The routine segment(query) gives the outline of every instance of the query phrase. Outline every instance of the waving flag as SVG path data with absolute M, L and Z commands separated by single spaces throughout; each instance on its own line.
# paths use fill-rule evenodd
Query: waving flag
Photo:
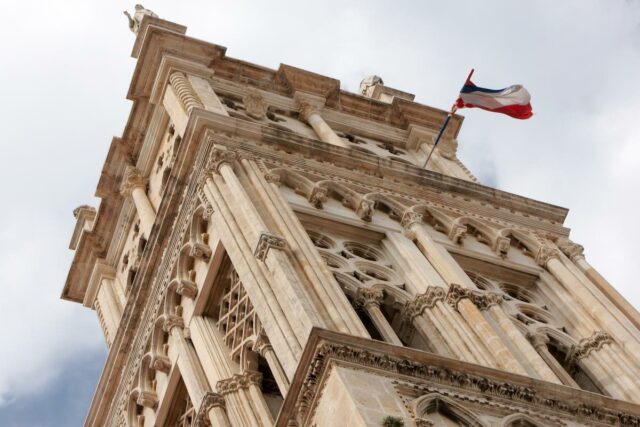
M 521 85 L 513 85 L 503 89 L 494 90 L 478 87 L 468 79 L 461 91 L 455 105 L 458 108 L 480 108 L 488 111 L 500 113 L 519 119 L 527 119 L 533 116 L 530 100 L 530 93 Z
M 425 169 L 437 145 L 444 133 L 452 117 L 459 108 L 480 108 L 489 111 L 501 113 L 519 119 L 528 119 L 533 116 L 532 108 L 530 102 L 530 93 L 521 85 L 514 85 L 503 89 L 495 90 L 478 87 L 471 80 L 474 70 L 472 69 L 456 101 L 452 106 L 444 122 L 424 163 L 423 167 Z

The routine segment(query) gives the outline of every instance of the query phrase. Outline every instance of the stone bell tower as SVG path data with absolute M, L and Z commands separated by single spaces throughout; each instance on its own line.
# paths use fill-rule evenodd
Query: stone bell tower
M 421 167 L 447 112 L 413 102 L 413 95 L 387 87 L 376 75 L 364 80 L 360 94 L 341 90 L 339 81 L 282 63 L 276 71 L 226 56 L 226 48 L 186 36 L 186 27 L 162 20 L 141 6 L 129 23 L 135 34 L 132 56 L 137 62 L 128 94 L 133 106 L 122 136 L 112 140 L 95 194 L 102 199 L 97 210 L 83 205 L 74 212 L 77 222 L 70 246 L 76 253 L 61 297 L 95 310 L 110 351 L 86 420 L 86 426 L 527 426 L 640 425 L 640 316 L 585 260 L 581 246 L 571 242 L 563 223 L 568 210 L 481 185 L 457 157 L 457 136 L 464 118 L 455 115 L 427 170 Z

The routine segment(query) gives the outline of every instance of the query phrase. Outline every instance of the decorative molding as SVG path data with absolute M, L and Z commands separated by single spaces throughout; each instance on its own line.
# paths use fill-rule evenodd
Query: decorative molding
M 226 405 L 224 397 L 221 394 L 210 391 L 208 391 L 204 396 L 201 404 L 198 410 L 195 418 L 192 425 L 195 427 L 210 427 L 211 423 L 209 417 L 209 411 L 213 408 L 220 408 L 226 411 Z
M 449 288 L 446 298 L 448 303 L 457 311 L 459 302 L 463 299 L 469 299 L 480 311 L 487 310 L 492 306 L 501 304 L 503 300 L 502 296 L 497 293 L 490 292 L 465 288 L 458 284 L 452 283 Z
M 212 205 L 208 199 L 205 193 L 203 188 L 207 179 L 203 179 L 203 181 L 199 187 L 197 191 L 197 196 L 202 205 L 204 206 L 203 219 L 208 221 L 211 217 L 215 211 Z
M 243 102 L 245 109 L 245 111 L 248 116 L 258 120 L 263 120 L 266 116 L 267 110 L 267 106 L 261 93 L 254 89 L 255 90 L 249 90 L 247 94 L 243 98 Z
M 403 215 L 401 221 L 401 225 L 404 230 L 409 230 L 412 225 L 416 223 L 421 224 L 423 221 L 423 215 L 419 213 L 413 211 L 407 210 Z
M 187 116 L 193 108 L 204 108 L 204 106 L 185 74 L 177 71 L 171 74 L 169 78 L 170 84 L 174 89 Z
M 613 342 L 612 338 L 608 333 L 601 331 L 596 331 L 589 337 L 581 339 L 578 344 L 572 346 L 571 350 L 567 358 L 574 363 L 589 356 L 592 352 L 600 350 L 606 344 L 610 344 Z
M 269 232 L 264 231 L 260 234 L 254 253 L 255 258 L 261 261 L 265 261 L 268 254 L 268 251 L 272 248 L 278 250 L 285 250 L 287 246 L 285 239 L 281 237 Z
M 446 296 L 446 292 L 442 287 L 436 286 L 429 286 L 425 292 L 425 293 L 419 295 L 412 301 L 406 303 L 403 309 L 402 315 L 405 320 L 411 321 L 416 317 L 422 314 L 425 309 L 434 307 L 438 301 L 443 301 Z
M 579 419 L 614 425 L 625 425 L 636 426 L 640 425 L 640 416 L 619 411 L 603 406 L 593 406 L 585 404 L 582 400 L 571 397 L 562 398 L 546 389 L 539 389 L 537 384 L 522 385 L 511 381 L 503 381 L 453 368 L 447 368 L 413 361 L 400 357 L 341 344 L 324 342 L 316 347 L 314 355 L 308 366 L 301 388 L 297 394 L 297 401 L 289 417 L 300 425 L 304 425 L 311 420 L 314 414 L 315 404 L 326 379 L 326 371 L 338 361 L 347 362 L 350 366 L 357 365 L 359 369 L 372 369 L 384 371 L 393 377 L 402 376 L 446 387 L 453 393 L 463 390 L 473 395 L 482 395 L 484 400 L 510 402 L 506 408 L 513 412 L 517 408 L 528 408 L 535 407 L 542 411 L 549 411 L 567 419 Z M 409 386 L 417 392 L 427 387 L 415 383 Z M 277 425 L 286 425 L 285 420 Z
M 460 244 L 465 236 L 468 230 L 466 226 L 465 225 L 457 224 L 453 223 L 455 224 L 452 224 L 451 228 L 448 234 L 449 239 L 454 243 Z
M 363 288 L 358 288 L 357 294 L 356 303 L 362 307 L 366 308 L 372 305 L 376 306 L 380 306 L 384 298 L 384 293 L 381 289 Z

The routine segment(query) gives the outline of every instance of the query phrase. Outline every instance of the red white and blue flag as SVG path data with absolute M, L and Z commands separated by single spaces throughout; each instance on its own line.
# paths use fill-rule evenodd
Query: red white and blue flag
M 455 107 L 460 108 L 480 108 L 488 111 L 500 113 L 519 119 L 529 119 L 533 114 L 530 102 L 531 97 L 528 91 L 521 85 L 513 85 L 506 88 L 497 90 L 482 88 L 477 86 L 468 79 L 462 89 L 456 102 Z

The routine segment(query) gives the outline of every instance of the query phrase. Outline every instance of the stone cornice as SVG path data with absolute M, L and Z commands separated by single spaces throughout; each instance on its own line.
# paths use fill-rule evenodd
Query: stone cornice
M 463 200 L 476 200 L 479 205 L 483 204 L 491 206 L 496 205 L 506 210 L 513 210 L 521 213 L 523 220 L 529 217 L 538 217 L 551 223 L 555 223 L 556 233 L 564 235 L 569 232 L 561 227 L 568 210 L 563 208 L 474 183 L 422 169 L 418 167 L 381 158 L 377 156 L 327 144 L 292 133 L 280 131 L 257 123 L 220 115 L 202 110 L 193 110 L 200 120 L 200 125 L 226 135 L 214 137 L 218 141 L 223 141 L 229 148 L 244 152 L 249 156 L 260 157 L 266 160 L 283 161 L 295 158 L 295 163 L 301 167 L 346 173 L 361 172 L 364 181 L 370 180 L 370 175 L 381 175 L 386 178 L 378 184 L 383 187 L 395 180 L 404 181 L 408 184 L 404 191 L 449 193 Z M 285 148 L 289 151 L 300 153 L 304 156 L 289 156 L 282 152 Z M 315 159 L 319 162 L 330 160 L 335 167 L 326 163 L 314 165 Z M 254 140 L 250 145 L 248 140 Z
M 392 378 L 401 383 L 407 383 L 410 388 L 418 391 L 424 387 L 442 389 L 452 395 L 461 395 L 471 398 L 491 396 L 491 400 L 514 410 L 536 407 L 536 411 L 565 420 L 575 420 L 587 424 L 599 423 L 609 425 L 638 425 L 640 421 L 640 405 L 615 399 L 566 386 L 518 375 L 508 372 L 468 363 L 405 347 L 399 347 L 382 342 L 314 328 L 311 332 L 275 427 L 311 424 L 315 407 L 331 370 L 338 366 L 368 371 L 373 374 Z

